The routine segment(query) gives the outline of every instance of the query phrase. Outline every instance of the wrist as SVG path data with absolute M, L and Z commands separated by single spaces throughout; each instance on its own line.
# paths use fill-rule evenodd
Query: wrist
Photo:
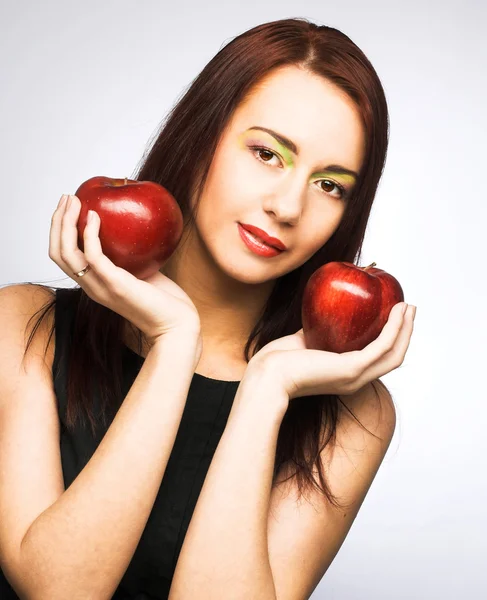
M 195 369 L 200 357 L 202 349 L 202 340 L 199 332 L 192 329 L 184 329 L 179 330 L 174 330 L 163 335 L 155 339 L 152 344 L 149 352 L 157 354 L 170 352 L 179 354 L 187 357 L 194 361 L 194 367 Z
M 281 421 L 288 409 L 290 398 L 284 387 L 279 384 L 279 378 L 274 376 L 271 368 L 262 361 L 249 362 L 246 371 L 237 391 L 237 396 L 245 398 L 244 402 L 256 404 L 261 408 L 269 409 L 275 416 L 277 420 Z

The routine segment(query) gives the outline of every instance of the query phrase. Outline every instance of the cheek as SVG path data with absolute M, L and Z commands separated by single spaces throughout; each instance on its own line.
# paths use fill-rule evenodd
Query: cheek
M 343 214 L 343 210 L 341 210 L 334 215 L 332 211 L 328 211 L 327 216 L 320 218 L 315 217 L 309 220 L 308 224 L 302 223 L 302 227 L 300 227 L 302 241 L 298 242 L 300 254 L 308 258 L 321 248 L 330 238 L 339 226 Z
M 237 143 L 233 145 L 228 144 L 226 148 L 222 148 L 222 152 L 218 155 L 216 163 L 216 171 L 218 174 L 218 186 L 222 193 L 226 191 L 233 193 L 241 198 L 259 198 L 262 193 L 263 187 L 269 180 L 270 175 L 273 173 L 273 168 L 260 164 L 248 148 L 240 146 Z
M 244 198 L 248 192 L 249 186 L 248 168 L 245 167 L 245 162 L 234 152 L 221 153 L 215 160 L 207 180 L 203 200 L 211 205 L 211 210 L 216 212 L 221 210 L 230 211 L 234 208 L 238 208 L 240 198 Z M 219 216 L 215 213 L 215 217 Z
M 309 236 L 305 237 L 300 245 L 300 253 L 307 258 L 306 260 L 322 247 L 326 242 L 329 236 L 325 236 L 321 235 Z

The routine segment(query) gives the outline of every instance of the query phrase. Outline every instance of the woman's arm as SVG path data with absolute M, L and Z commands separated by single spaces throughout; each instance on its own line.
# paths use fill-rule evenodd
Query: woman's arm
M 58 600 L 85 598 L 108 599 L 112 597 L 134 553 L 152 508 L 167 465 L 181 420 L 194 370 L 198 336 L 167 334 L 151 348 L 139 373 L 101 442 L 88 463 L 61 497 L 34 521 L 22 540 L 20 557 L 26 588 L 33 591 L 31 598 Z
M 355 394 L 370 382 L 401 364 L 407 349 L 413 328 L 414 311 L 407 311 L 407 318 L 403 318 L 403 306 L 401 302 L 392 310 L 388 322 L 377 339 L 363 350 L 339 354 L 305 348 L 303 329 L 294 334 L 271 341 L 252 357 L 238 391 L 225 429 L 209 469 L 180 553 L 168 600 L 227 600 L 276 600 L 276 588 L 270 563 L 267 532 L 273 473 L 279 429 L 290 401 L 301 396 L 324 394 Z M 394 431 L 393 406 L 388 408 L 388 419 L 379 431 L 384 434 L 386 443 L 364 454 L 363 468 L 367 474 L 365 480 L 361 472 L 353 481 L 347 483 L 346 494 L 352 497 L 357 510 L 382 460 Z M 300 584 L 310 587 L 327 559 L 320 547 L 316 552 L 315 561 Z M 346 533 L 343 528 L 335 526 L 336 538 L 343 540 Z
M 215 453 L 197 503 L 179 556 L 168 600 L 214 600 L 219 599 L 246 600 L 272 600 L 276 598 L 275 589 L 269 559 L 267 536 L 268 513 L 278 434 L 288 403 L 288 396 L 276 390 L 276 386 L 261 373 L 252 370 L 250 364 L 238 389 L 225 429 Z

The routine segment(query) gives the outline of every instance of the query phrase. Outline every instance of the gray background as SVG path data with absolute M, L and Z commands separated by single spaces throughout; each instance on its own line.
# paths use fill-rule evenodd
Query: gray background
M 228 40 L 257 24 L 286 17 L 302 17 L 343 30 L 364 51 L 376 69 L 387 93 L 391 122 L 389 154 L 365 241 L 362 266 L 374 261 L 401 281 L 407 302 L 418 306 L 412 340 L 403 366 L 382 378 L 396 402 L 398 423 L 389 451 L 343 546 L 313 595 L 313 600 L 487 598 L 485 560 L 487 555 L 486 482 L 486 290 L 484 261 L 487 213 L 486 174 L 487 12 L 485 1 L 343 1 L 336 3 L 319 1 L 215 2 L 97 1 L 59 2 L 2 2 L 0 9 L 0 153 L 2 173 L 0 235 L 0 285 L 28 281 L 70 286 L 75 285 L 48 257 L 50 218 L 62 193 L 73 193 L 82 182 L 95 175 L 129 177 L 162 119 L 193 78 Z

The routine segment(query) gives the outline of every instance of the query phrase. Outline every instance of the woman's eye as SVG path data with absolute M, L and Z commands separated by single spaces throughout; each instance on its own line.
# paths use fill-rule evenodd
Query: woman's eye
M 257 146 L 251 146 L 252 153 L 256 156 L 257 160 L 267 165 L 274 166 L 269 162 L 273 158 L 280 158 L 276 153 L 265 147 Z M 315 182 L 318 186 L 321 192 L 328 195 L 331 195 L 329 191 L 323 188 L 321 184 L 324 183 L 332 186 L 332 188 L 336 188 L 339 192 L 339 199 L 344 200 L 346 199 L 346 189 L 341 185 L 336 183 L 331 180 L 326 179 L 322 179 Z M 262 159 L 260 155 L 265 155 L 266 153 L 269 159 L 269 160 Z M 338 196 L 331 196 L 336 198 Z
M 276 154 L 272 151 L 266 148 L 257 146 L 252 146 L 251 149 L 258 160 L 263 163 L 266 164 L 270 162 L 270 160 L 265 160 L 260 156 L 267 154 L 269 159 L 269 154 L 271 159 L 274 157 L 278 158 L 277 154 Z
M 321 183 L 325 183 L 332 186 L 332 188 L 337 188 L 340 194 L 340 199 L 344 199 L 346 194 L 346 191 L 344 187 L 330 180 L 324 179 L 317 181 L 321 190 L 325 193 L 329 193 L 328 191 L 324 189 L 321 185 Z

